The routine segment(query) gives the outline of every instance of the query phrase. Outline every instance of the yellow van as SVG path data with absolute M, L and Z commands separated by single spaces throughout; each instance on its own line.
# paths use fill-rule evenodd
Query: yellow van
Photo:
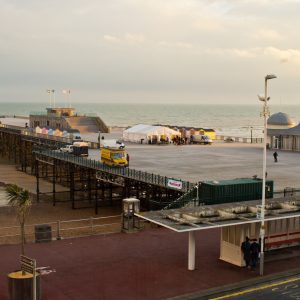
M 101 162 L 109 166 L 118 167 L 127 167 L 128 165 L 127 154 L 125 149 L 119 149 L 107 147 L 103 147 L 100 149 L 101 153 Z

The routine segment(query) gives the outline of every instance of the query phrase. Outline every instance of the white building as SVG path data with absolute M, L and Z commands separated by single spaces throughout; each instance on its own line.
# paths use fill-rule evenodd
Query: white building
M 269 145 L 270 149 L 276 149 L 296 151 L 300 151 L 300 126 L 295 120 L 285 113 L 280 112 L 274 114 L 269 117 L 267 124 L 267 134 L 268 138 L 267 142 Z

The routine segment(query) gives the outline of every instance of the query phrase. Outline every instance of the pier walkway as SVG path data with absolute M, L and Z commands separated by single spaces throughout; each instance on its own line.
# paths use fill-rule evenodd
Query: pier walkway
M 180 181 L 182 185 L 180 189 L 183 192 L 187 192 L 196 185 L 188 181 L 183 181 L 178 179 L 170 178 L 156 174 L 150 173 L 129 168 L 123 168 L 111 167 L 104 164 L 99 161 L 87 158 L 79 157 L 71 155 L 70 154 L 58 151 L 46 149 L 37 149 L 32 152 L 38 156 L 44 156 L 53 158 L 62 161 L 67 162 L 83 167 L 111 174 L 138 181 L 142 182 L 147 184 L 161 186 L 159 187 L 174 189 L 169 184 L 169 180 L 175 180 Z

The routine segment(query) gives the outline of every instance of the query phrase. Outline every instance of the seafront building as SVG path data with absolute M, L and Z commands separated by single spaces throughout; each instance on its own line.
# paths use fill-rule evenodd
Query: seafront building
M 268 138 L 267 143 L 270 149 L 286 150 L 295 151 L 300 151 L 300 124 L 297 122 L 286 113 L 279 112 L 270 116 L 268 120 L 268 125 L 267 134 Z
M 43 128 L 43 127 L 52 128 L 53 130 L 58 129 L 62 131 L 65 130 L 76 129 L 80 131 L 80 133 L 93 132 L 97 132 L 108 133 L 109 129 L 102 119 L 95 114 L 84 114 L 76 112 L 74 108 L 55 107 L 57 108 L 46 108 L 46 112 L 34 112 L 30 113 L 29 119 L 30 127 L 34 128 L 38 127 Z

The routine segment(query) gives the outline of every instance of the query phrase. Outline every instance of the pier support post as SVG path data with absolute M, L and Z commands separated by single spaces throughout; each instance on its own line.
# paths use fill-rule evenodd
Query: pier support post
M 53 185 L 52 189 L 53 197 L 53 206 L 57 205 L 56 204 L 56 190 L 55 186 L 56 176 L 56 160 L 54 160 L 53 164 L 53 168 L 52 172 L 53 174 L 52 181 Z
M 69 164 L 69 169 L 70 185 L 70 199 L 72 203 L 72 209 L 75 209 L 75 205 L 74 190 L 75 185 L 74 182 L 74 168 L 72 164 Z
M 36 190 L 37 198 L 37 202 L 39 202 L 39 195 L 40 191 L 39 186 L 39 164 L 37 158 L 36 160 L 36 164 L 35 162 L 36 166 Z
M 188 254 L 188 270 L 195 270 L 195 233 L 194 231 L 190 231 L 189 233 L 189 237 Z

